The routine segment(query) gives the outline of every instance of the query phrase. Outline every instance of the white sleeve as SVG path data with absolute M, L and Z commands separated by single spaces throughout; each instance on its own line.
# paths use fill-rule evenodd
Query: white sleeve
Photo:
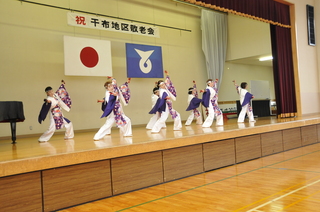
M 59 98 L 61 97 L 55 96 L 58 100 L 58 105 L 62 108 L 68 112 L 70 111 L 70 108 Z

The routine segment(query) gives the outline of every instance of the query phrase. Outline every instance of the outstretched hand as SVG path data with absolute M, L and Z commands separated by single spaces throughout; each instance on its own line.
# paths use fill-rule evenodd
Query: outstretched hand
M 127 83 L 130 83 L 131 79 L 132 78 L 128 78 Z
M 165 74 L 168 75 L 169 75 L 167 70 L 165 70 Z

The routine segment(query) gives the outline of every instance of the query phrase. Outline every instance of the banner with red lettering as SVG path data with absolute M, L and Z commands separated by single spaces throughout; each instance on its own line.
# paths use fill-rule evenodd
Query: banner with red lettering
M 72 26 L 75 26 L 87 28 L 103 30 L 133 34 L 159 38 L 160 36 L 159 28 L 154 26 L 152 26 L 136 23 L 131 22 L 127 22 L 120 20 L 108 18 L 92 16 L 88 15 L 70 12 L 68 12 L 68 24 Z

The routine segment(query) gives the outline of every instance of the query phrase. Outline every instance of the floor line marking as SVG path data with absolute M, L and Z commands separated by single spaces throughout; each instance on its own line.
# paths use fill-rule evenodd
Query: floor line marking
M 306 199 L 320 192 L 320 191 L 318 191 L 310 195 L 300 199 L 295 202 L 292 203 L 288 205 L 280 210 L 278 211 L 283 211 L 283 210 L 292 206 L 293 205 L 297 204 L 298 202 L 302 202 L 301 201 Z
M 269 166 L 271 166 L 285 162 L 301 157 L 319 152 L 320 152 L 320 150 L 316 150 L 318 151 L 311 152 L 301 155 L 288 159 L 271 164 L 266 166 L 262 166 L 258 168 L 245 172 L 238 174 L 225 178 L 209 183 L 199 186 L 192 188 L 179 192 L 175 193 L 152 200 L 142 203 L 125 208 L 116 211 L 116 212 L 120 212 L 123 211 L 137 207 L 153 202 L 167 198 L 173 196 L 190 191 L 196 189 L 210 185 L 216 183 L 226 180 L 249 173 L 265 168 L 269 168 Z M 279 154 L 284 153 L 286 152 L 281 152 L 277 154 Z M 242 209 L 247 207 L 250 205 L 243 207 Z M 315 143 L 314 145 L 316 145 Z M 259 159 L 261 159 L 260 157 Z M 203 172 L 202 174 L 204 174 Z M 237 209 L 236 211 L 238 211 Z
M 316 173 L 320 173 L 320 171 L 310 171 L 306 170 L 294 169 L 287 169 L 286 167 L 285 171 L 289 170 L 290 171 L 300 171 L 305 172 Z M 277 169 L 284 169 L 282 168 L 270 167 L 266 167 L 264 168 Z
M 247 212 L 251 212 L 256 211 L 256 210 L 269 204 L 285 197 L 291 194 L 301 190 L 308 187 L 320 182 L 320 180 L 318 180 L 314 182 L 306 185 L 298 189 L 292 191 L 288 193 L 278 197 L 261 205 L 247 211 Z
M 273 194 L 256 201 L 252 203 L 242 207 L 232 212 L 237 212 L 248 207 L 256 204 L 272 197 L 281 193 L 283 193 L 290 189 L 291 189 L 300 185 L 308 182 L 320 177 L 320 176 L 315 176 L 317 177 L 314 177 L 310 179 L 299 183 L 284 189 Z

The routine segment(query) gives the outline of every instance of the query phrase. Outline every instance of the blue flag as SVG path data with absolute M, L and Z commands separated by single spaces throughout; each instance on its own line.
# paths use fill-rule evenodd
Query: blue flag
M 151 46 L 147 45 L 135 44 L 126 43 L 126 49 L 127 71 L 127 77 L 132 78 L 163 78 L 163 73 L 162 54 L 162 50 L 160 46 Z

